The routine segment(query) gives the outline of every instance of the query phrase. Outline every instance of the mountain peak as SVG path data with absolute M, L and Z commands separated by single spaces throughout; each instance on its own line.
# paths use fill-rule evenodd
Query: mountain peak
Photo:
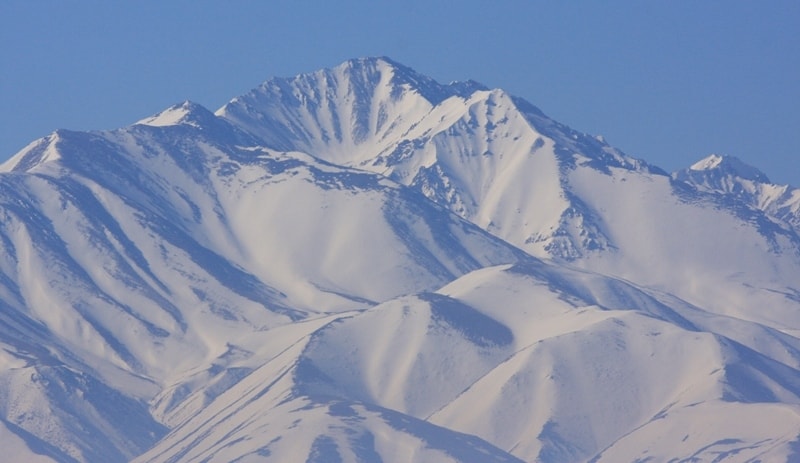
M 272 148 L 285 151 L 303 151 L 335 163 L 356 165 L 370 158 L 401 137 L 436 106 L 454 96 L 465 98 L 486 87 L 472 81 L 445 85 L 389 58 L 380 56 L 348 60 L 334 67 L 287 78 L 272 78 L 246 94 L 235 98 L 218 110 L 216 114 L 251 135 L 262 140 Z
M 688 167 L 672 174 L 672 179 L 685 183 L 702 192 L 715 194 L 730 199 L 734 199 L 740 203 L 765 213 L 772 218 L 786 223 L 797 230 L 800 225 L 800 190 L 787 185 L 774 185 L 765 174 L 756 168 L 747 164 L 735 157 L 713 154 Z
M 49 135 L 34 141 L 21 150 L 5 162 L 0 167 L 0 172 L 21 171 L 27 171 L 39 165 L 49 161 L 56 161 L 60 159 L 61 155 L 56 146 L 65 131 L 62 129 L 58 129 Z
M 354 68 L 366 66 L 375 67 L 404 68 L 407 67 L 397 62 L 386 56 L 367 56 L 365 57 L 354 58 L 346 61 L 335 67 L 347 67 Z
M 368 57 L 349 60 L 334 68 L 350 70 L 358 69 L 391 74 L 390 84 L 397 90 L 403 89 L 416 91 L 431 103 L 435 105 L 454 95 L 460 96 L 465 98 L 477 91 L 488 90 L 486 86 L 473 80 L 463 81 L 454 81 L 445 85 L 428 76 L 419 73 L 413 69 L 386 56 Z
M 198 127 L 215 118 L 214 114 L 206 108 L 199 104 L 186 99 L 184 102 L 172 106 L 154 115 L 136 122 L 136 125 L 145 125 L 157 127 L 180 125 L 189 125 Z
M 745 163 L 739 159 L 733 156 L 712 154 L 707 157 L 697 162 L 690 167 L 689 170 L 701 172 L 703 171 L 712 172 L 710 171 L 718 172 L 723 175 L 731 175 L 742 179 L 755 181 L 763 183 L 770 183 L 768 177 L 758 169 Z

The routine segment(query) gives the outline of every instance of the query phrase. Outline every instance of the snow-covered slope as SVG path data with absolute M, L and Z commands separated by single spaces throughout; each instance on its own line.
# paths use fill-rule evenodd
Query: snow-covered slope
M 796 275 L 800 265 L 800 239 L 797 227 L 788 226 L 797 221 L 800 196 L 791 188 L 765 184 L 766 176 L 738 162 L 713 157 L 696 164 L 691 172 L 725 171 L 758 190 L 746 203 L 734 200 L 741 188 L 716 193 L 719 181 L 702 188 L 699 181 L 687 184 L 682 175 L 672 178 L 662 170 L 627 156 L 597 138 L 579 133 L 554 121 L 524 100 L 474 84 L 441 85 L 386 58 L 349 61 L 335 68 L 287 79 L 275 79 L 222 107 L 216 114 L 242 127 L 265 144 L 278 143 L 325 160 L 380 173 L 409 186 L 480 227 L 535 256 L 565 260 L 581 267 L 664 289 L 697 304 L 722 313 L 736 314 L 762 323 L 798 329 L 794 315 L 800 289 Z M 766 313 L 753 314 L 752 293 L 758 292 Z
M 559 124 L 524 100 L 470 81 L 443 85 L 387 58 L 365 58 L 297 77 L 272 79 L 214 112 L 187 101 L 119 130 L 86 133 L 61 130 L 31 144 L 0 167 L 0 445 L 17 460 L 85 462 L 282 461 L 667 461 L 671 459 L 792 461 L 800 455 L 800 243 L 796 189 L 771 185 L 763 174 L 730 158 L 713 156 L 671 176 L 592 137 Z
M 609 165 L 651 171 L 645 163 L 627 157 L 598 139 L 574 131 L 550 119 L 529 103 L 498 90 L 490 90 L 471 81 L 442 85 L 387 58 L 349 61 L 335 68 L 286 79 L 273 79 L 222 107 L 216 114 L 243 128 L 269 146 L 306 152 L 320 159 L 380 173 L 411 187 L 482 227 L 535 255 L 574 258 L 589 250 L 607 248 L 609 244 L 582 203 L 565 185 L 564 174 L 580 161 L 605 170 Z
M 800 426 L 800 378 L 797 374 L 800 342 L 772 329 L 758 332 L 760 349 L 795 366 L 781 363 L 715 331 L 714 326 L 726 326 L 727 335 L 752 342 L 752 327 L 719 317 L 710 318 L 681 301 L 670 299 L 670 306 L 628 283 L 533 262 L 522 265 L 491 267 L 468 274 L 437 291 L 392 300 L 363 312 L 341 316 L 309 333 L 281 357 L 275 357 L 173 432 L 138 461 L 225 461 L 233 455 L 311 458 L 324 441 L 329 456 L 340 455 L 344 461 L 449 461 L 505 461 L 486 441 L 524 461 L 615 461 L 611 454 L 665 460 L 675 456 L 711 458 L 721 452 L 769 459 L 790 455 Z M 726 422 L 740 412 L 751 419 L 730 429 Z M 654 435 L 674 447 L 651 447 Z M 451 446 L 465 434 L 481 439 Z M 693 435 L 706 429 L 720 441 Z M 485 448 L 486 456 L 471 453 L 473 448 Z M 392 441 L 408 441 L 401 452 Z M 445 452 L 430 456 L 423 448 Z M 690 433 L 694 440 L 680 445 Z M 398 430 L 413 436 L 398 436 Z
M 167 422 L 178 401 L 200 381 L 230 382 L 243 372 L 226 370 L 228 359 L 252 355 L 244 344 L 248 333 L 262 337 L 271 328 L 325 313 L 365 308 L 392 297 L 437 287 L 466 272 L 488 265 L 517 261 L 523 253 L 378 175 L 323 164 L 301 153 L 279 153 L 257 146 L 238 146 L 248 139 L 197 105 L 186 104 L 132 127 L 108 133 L 57 132 L 11 160 L 1 181 L 2 245 L 3 332 L 11 358 L 37 357 L 63 363 L 64 371 L 91 372 L 102 386 L 121 391 L 139 406 L 156 439 L 164 430 L 149 415 L 145 404 L 160 395 L 157 419 Z M 57 391 L 44 387 L 38 395 L 10 393 L 7 398 L 11 422 L 34 435 L 43 427 L 54 427 L 68 445 L 74 440 L 80 413 L 65 413 L 63 425 L 45 413 L 10 413 L 37 403 L 47 407 L 64 402 Z M 105 420 L 120 421 L 111 408 L 83 417 L 103 429 Z M 104 456 L 108 461 L 128 458 L 152 444 L 152 439 L 117 457 Z M 16 391 L 20 372 L 10 368 L 8 391 Z M 57 352 L 30 353 L 26 343 L 41 344 Z M 97 442 L 89 441 L 80 452 L 99 451 Z M 95 461 L 98 457 L 76 451 L 69 455 Z M 93 432 L 97 439 L 110 440 L 107 433 Z M 31 372 L 41 369 L 34 361 Z

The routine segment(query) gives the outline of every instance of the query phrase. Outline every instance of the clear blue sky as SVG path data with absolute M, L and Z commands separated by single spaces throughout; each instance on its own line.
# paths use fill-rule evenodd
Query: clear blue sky
M 272 76 L 289 76 L 337 64 L 352 57 L 386 55 L 440 81 L 474 79 L 525 98 L 557 120 L 585 132 L 604 135 L 609 142 L 627 153 L 669 170 L 685 167 L 710 153 L 731 154 L 762 169 L 773 181 L 800 186 L 800 1 L 539 1 L 529 0 L 393 1 L 225 0 L 214 1 L 0 0 L 0 159 L 7 158 L 29 142 L 58 128 L 80 130 L 118 128 L 188 98 L 213 110 Z

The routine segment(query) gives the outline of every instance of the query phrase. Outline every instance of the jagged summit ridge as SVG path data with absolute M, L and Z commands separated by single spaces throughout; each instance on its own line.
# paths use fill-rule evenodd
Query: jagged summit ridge
M 358 156 L 358 147 L 368 141 L 373 142 L 392 135 L 398 136 L 434 105 L 457 92 L 455 87 L 444 86 L 425 76 L 385 58 L 366 58 L 346 62 L 336 67 L 288 78 L 276 78 L 268 80 L 252 91 L 234 99 L 219 110 L 217 114 L 236 123 L 255 135 L 281 145 L 274 148 L 301 150 L 320 156 L 325 152 L 329 160 L 348 161 L 344 157 Z M 279 131 L 285 126 L 289 131 Z

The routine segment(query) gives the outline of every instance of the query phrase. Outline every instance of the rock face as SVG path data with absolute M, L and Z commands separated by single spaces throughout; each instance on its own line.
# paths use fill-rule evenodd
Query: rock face
M 292 78 L 271 80 L 213 112 L 188 101 L 119 130 L 85 133 L 60 130 L 28 146 L 1 167 L 0 196 L 0 444 L 11 461 L 105 462 L 262 461 L 508 461 L 579 462 L 687 459 L 789 461 L 796 458 L 800 428 L 800 192 L 773 184 L 757 169 L 716 154 L 672 175 L 552 120 L 526 101 L 470 81 L 443 85 L 387 58 L 368 58 Z

